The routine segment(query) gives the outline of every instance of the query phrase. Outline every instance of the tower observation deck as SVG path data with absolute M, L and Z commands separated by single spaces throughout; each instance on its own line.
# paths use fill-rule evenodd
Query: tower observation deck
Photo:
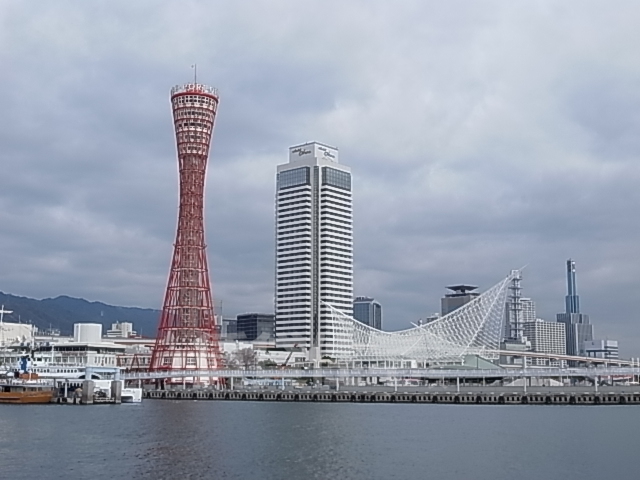
M 204 227 L 204 191 L 207 162 L 219 100 L 217 89 L 196 83 L 173 87 L 171 91 L 171 99 L 177 147 L 180 187 L 178 224 L 172 262 L 155 346 L 150 363 L 150 371 L 185 370 L 210 370 L 222 367 L 218 330 L 214 314 L 206 251 Z M 193 376 L 188 383 L 210 383 L 210 378 L 203 379 Z

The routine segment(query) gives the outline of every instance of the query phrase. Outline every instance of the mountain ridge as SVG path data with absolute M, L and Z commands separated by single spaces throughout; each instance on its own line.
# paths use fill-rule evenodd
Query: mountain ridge
M 111 305 L 98 301 L 91 301 L 66 295 L 61 295 L 51 298 L 37 299 L 0 292 L 0 304 L 4 305 L 6 310 L 12 310 L 13 314 L 4 314 L 4 321 L 13 322 L 31 323 L 40 329 L 46 329 L 53 328 L 60 329 L 62 335 L 69 335 L 73 333 L 73 324 L 83 322 L 103 324 L 103 334 L 114 322 L 131 322 L 138 333 L 144 336 L 154 336 L 156 331 L 161 311 L 152 309 L 137 307 L 127 307 Z

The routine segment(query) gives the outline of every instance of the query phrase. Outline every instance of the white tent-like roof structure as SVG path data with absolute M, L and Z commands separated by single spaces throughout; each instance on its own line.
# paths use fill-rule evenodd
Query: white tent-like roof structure
M 401 362 L 409 360 L 421 363 L 438 364 L 461 363 L 466 356 L 473 355 L 489 359 L 496 358 L 503 332 L 506 302 L 510 283 L 520 272 L 515 270 L 503 280 L 468 303 L 447 315 L 429 323 L 405 330 L 392 332 L 387 332 L 375 329 L 360 322 L 327 304 L 332 314 L 332 322 L 327 331 L 337 346 L 332 356 L 338 360 L 352 362 Z

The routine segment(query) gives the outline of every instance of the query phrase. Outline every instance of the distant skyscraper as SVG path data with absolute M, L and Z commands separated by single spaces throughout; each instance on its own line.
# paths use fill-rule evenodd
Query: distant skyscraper
M 338 358 L 347 354 L 351 347 L 351 332 L 347 332 L 341 324 L 334 323 L 329 305 L 351 316 L 353 295 L 352 198 L 351 173 L 349 168 L 338 163 L 338 149 L 313 142 L 289 148 L 289 163 L 278 166 L 276 201 L 276 290 L 275 295 L 276 345 L 285 348 L 309 348 L 309 359 L 318 360 L 323 357 Z
M 353 317 L 360 322 L 380 330 L 382 329 L 382 309 L 381 304 L 373 299 L 374 298 L 359 296 L 353 302 Z
M 449 290 L 454 293 L 448 293 L 443 297 L 441 299 L 441 312 L 442 316 L 449 314 L 457 309 L 470 302 L 474 299 L 479 296 L 479 293 L 473 291 L 479 287 L 470 285 L 461 284 L 459 285 L 454 285 L 446 287 Z
M 576 355 L 583 356 L 586 354 L 585 347 L 585 342 L 589 342 L 593 340 L 593 325 L 590 324 L 589 316 L 584 314 L 580 313 L 579 302 L 576 286 L 576 273 L 575 262 L 570 259 L 567 262 L 567 283 L 568 291 L 565 304 L 566 312 L 557 314 L 557 321 L 564 324 L 566 337 L 566 351 L 567 355 Z
M 565 299 L 566 306 L 565 313 L 580 313 L 579 298 L 577 294 L 576 283 L 576 270 L 575 263 L 572 259 L 568 259 L 566 264 L 567 268 L 567 289 L 568 293 Z

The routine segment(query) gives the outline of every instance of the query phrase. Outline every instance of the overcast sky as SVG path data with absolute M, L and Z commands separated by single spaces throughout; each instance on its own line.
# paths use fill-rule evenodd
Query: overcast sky
M 462 282 L 488 288 L 524 264 L 523 293 L 537 301 L 538 316 L 552 321 L 564 307 L 566 259 L 576 259 L 582 311 L 591 315 L 597 337 L 619 339 L 623 355 L 640 355 L 638 296 L 640 225 L 640 56 L 640 4 L 633 2 L 310 1 L 220 2 L 218 1 L 1 2 L 0 7 L 0 291 L 37 298 L 69 295 L 119 305 L 161 308 L 175 234 L 178 200 L 178 176 L 170 106 L 170 87 L 192 80 L 191 64 L 198 63 L 198 80 L 219 88 L 221 100 L 208 169 L 206 227 L 214 297 L 226 317 L 249 311 L 273 311 L 275 165 L 286 162 L 288 146 L 315 140 L 338 147 L 341 162 L 352 167 L 354 180 L 355 295 L 372 295 L 383 303 L 385 328 L 399 329 L 438 310 L 445 285 Z

